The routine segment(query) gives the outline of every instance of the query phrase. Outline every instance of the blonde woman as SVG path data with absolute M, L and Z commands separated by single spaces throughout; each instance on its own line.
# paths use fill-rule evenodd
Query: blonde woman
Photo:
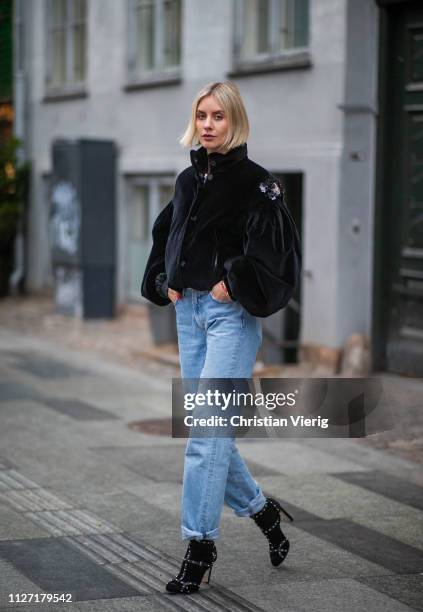
M 208 83 L 194 98 L 190 121 L 180 143 L 187 147 L 201 145 L 190 151 L 191 164 L 177 176 L 173 198 L 157 217 L 153 227 L 153 244 L 141 286 L 142 295 L 157 305 L 174 304 L 176 315 L 181 372 L 182 379 L 251 378 L 256 356 L 262 340 L 261 319 L 283 308 L 289 300 L 297 284 L 301 266 L 299 238 L 293 220 L 284 203 L 281 185 L 266 169 L 249 159 L 247 154 L 248 118 L 238 87 L 231 81 Z M 190 437 L 186 445 L 183 481 L 181 536 L 189 543 L 179 574 L 165 586 L 168 592 L 189 593 L 197 591 L 207 569 L 209 582 L 212 565 L 217 557 L 215 542 L 219 535 L 220 518 L 223 504 L 229 505 L 238 517 L 251 517 L 268 539 L 272 565 L 279 565 L 288 553 L 289 542 L 280 528 L 281 515 L 293 520 L 276 499 L 266 498 L 239 453 L 233 436 Z

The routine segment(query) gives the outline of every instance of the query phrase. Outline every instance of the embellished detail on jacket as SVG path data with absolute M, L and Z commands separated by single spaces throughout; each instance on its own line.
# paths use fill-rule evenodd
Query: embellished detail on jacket
M 275 200 L 281 196 L 283 192 L 282 188 L 279 181 L 269 176 L 266 180 L 260 183 L 259 186 L 260 191 L 266 195 L 270 200 Z

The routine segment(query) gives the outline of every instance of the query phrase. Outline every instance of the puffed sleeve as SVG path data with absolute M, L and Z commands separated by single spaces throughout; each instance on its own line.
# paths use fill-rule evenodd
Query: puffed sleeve
M 250 314 L 261 317 L 266 317 L 285 307 L 291 298 L 299 281 L 301 266 L 301 258 L 299 236 L 293 219 L 283 200 L 282 188 L 276 179 L 276 183 L 268 181 L 260 184 L 261 194 L 256 199 L 247 216 L 243 241 L 243 255 L 228 258 L 224 263 L 226 273 L 225 282 L 230 294 L 243 305 Z
M 171 200 L 163 209 L 157 217 L 152 228 L 153 245 L 147 263 L 141 285 L 141 295 L 150 301 L 158 305 L 162 306 L 170 303 L 170 299 L 164 295 L 163 287 L 166 283 L 165 259 L 165 250 L 173 214 L 173 200 Z

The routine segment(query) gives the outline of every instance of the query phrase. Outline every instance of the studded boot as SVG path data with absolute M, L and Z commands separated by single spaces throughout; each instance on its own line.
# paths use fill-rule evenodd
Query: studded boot
M 267 498 L 264 507 L 258 512 L 250 516 L 265 535 L 269 542 L 269 548 L 270 558 L 272 565 L 276 566 L 280 565 L 288 553 L 290 544 L 288 540 L 280 528 L 281 512 L 291 521 L 294 521 L 290 514 L 284 510 L 278 501 L 271 498 Z
M 217 558 L 217 551 L 213 540 L 204 539 L 199 541 L 191 538 L 188 546 L 181 568 L 177 576 L 166 585 L 166 590 L 171 593 L 180 593 L 187 594 L 197 592 L 208 568 L 208 579 L 204 582 L 209 583 L 212 567 Z

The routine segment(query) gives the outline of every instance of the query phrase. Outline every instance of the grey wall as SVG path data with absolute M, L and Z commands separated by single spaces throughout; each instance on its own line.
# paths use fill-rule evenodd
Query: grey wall
M 373 114 L 366 112 L 359 115 L 339 108 L 360 91 L 359 100 L 373 103 L 374 77 L 374 44 L 363 44 L 362 28 L 355 31 L 357 19 L 368 18 L 372 35 L 374 16 L 373 0 L 311 0 L 311 69 L 282 71 L 234 79 L 240 87 L 250 119 L 251 133 L 248 144 L 250 157 L 273 171 L 300 171 L 304 173 L 304 208 L 303 247 L 304 257 L 302 342 L 339 346 L 348 331 L 368 331 L 369 299 L 352 302 L 350 293 L 370 289 L 370 261 L 354 263 L 358 256 L 370 257 L 370 229 L 373 165 Z M 44 54 L 45 32 L 44 1 L 34 3 L 31 30 L 30 66 L 32 82 L 30 97 L 31 152 L 36 176 L 32 192 L 32 206 L 30 287 L 39 288 L 49 282 L 46 273 L 47 245 L 45 241 L 45 208 L 39 176 L 50 170 L 50 144 L 55 137 L 89 137 L 113 138 L 119 146 L 119 225 L 117 229 L 120 240 L 119 273 L 119 302 L 124 300 L 124 237 L 125 210 L 123 173 L 128 172 L 178 172 L 189 164 L 189 152 L 176 143 L 189 117 L 192 99 L 197 90 L 210 80 L 224 80 L 232 65 L 233 9 L 229 0 L 185 0 L 183 14 L 183 84 L 126 92 L 123 88 L 126 81 L 126 2 L 122 0 L 89 0 L 88 98 L 58 102 L 43 103 L 45 62 Z M 351 220 L 357 216 L 363 221 L 359 242 L 349 232 Z M 349 152 L 357 148 L 365 152 L 365 161 L 358 163 L 349 160 Z M 370 73 L 362 76 L 363 58 L 370 61 Z M 355 36 L 359 36 L 361 55 L 357 56 Z
M 345 88 L 345 96 L 342 109 L 344 114 L 344 144 L 341 162 L 341 176 L 339 198 L 339 230 L 338 257 L 339 265 L 337 278 L 338 292 L 337 321 L 336 335 L 339 343 L 343 343 L 350 333 L 359 331 L 370 337 L 372 304 L 374 231 L 374 218 L 376 155 L 378 22 L 378 10 L 375 2 L 367 0 L 348 0 L 347 37 L 347 54 Z

